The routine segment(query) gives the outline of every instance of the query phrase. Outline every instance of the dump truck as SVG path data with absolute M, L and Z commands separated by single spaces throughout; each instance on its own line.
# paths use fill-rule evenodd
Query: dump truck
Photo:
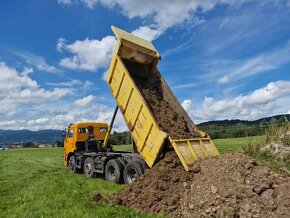
M 145 171 L 146 167 L 152 168 L 162 153 L 173 148 L 186 171 L 190 171 L 190 166 L 196 161 L 206 157 L 220 155 L 208 134 L 198 129 L 177 99 L 160 73 L 157 68 L 158 62 L 162 58 L 152 43 L 129 33 L 116 27 L 112 26 L 112 30 L 117 38 L 117 42 L 106 78 L 108 84 L 117 105 L 113 118 L 106 134 L 101 141 L 99 146 L 101 149 L 97 152 L 86 152 L 82 151 L 82 155 L 85 153 L 85 158 L 91 158 L 92 167 L 94 172 L 105 174 L 106 179 L 110 180 L 106 173 L 113 175 L 120 172 L 120 181 L 131 182 Z M 122 153 L 113 151 L 108 145 L 110 133 L 118 107 L 127 125 L 133 140 L 133 146 L 135 153 Z M 86 166 L 83 155 L 77 168 L 85 170 Z M 118 163 L 108 167 L 106 166 L 115 159 Z M 106 171 L 106 167 L 111 169 Z
M 144 173 L 146 168 L 145 162 L 139 154 L 126 151 L 114 151 L 109 142 L 109 133 L 114 121 L 118 108 L 116 107 L 110 126 L 106 123 L 94 122 L 87 122 L 70 124 L 65 132 L 64 149 L 64 165 L 67 166 L 72 173 L 77 173 L 84 172 L 85 175 L 92 178 L 99 174 L 105 176 L 106 180 L 116 183 L 122 183 L 124 182 L 128 184 L 134 181 L 136 178 Z

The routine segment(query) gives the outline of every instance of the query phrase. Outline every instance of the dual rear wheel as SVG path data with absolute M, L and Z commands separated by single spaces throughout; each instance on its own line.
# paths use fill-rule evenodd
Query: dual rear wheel
M 133 162 L 128 163 L 124 160 L 112 159 L 106 164 L 105 171 L 105 176 L 108 181 L 116 183 L 120 183 L 125 182 L 123 183 L 129 184 L 133 182 L 138 177 L 142 175 L 145 171 L 143 164 L 140 161 L 136 160 L 131 161 Z

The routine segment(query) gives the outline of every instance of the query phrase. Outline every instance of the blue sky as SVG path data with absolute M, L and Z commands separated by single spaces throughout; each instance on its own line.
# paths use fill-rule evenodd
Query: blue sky
M 115 102 L 106 83 L 103 78 L 108 68 L 116 40 L 110 28 L 113 25 L 151 41 L 163 57 L 157 66 L 175 94 L 195 123 L 211 120 L 230 119 L 239 119 L 252 120 L 271 115 L 290 113 L 290 0 L 284 0 L 206 0 L 202 1 L 188 0 L 161 0 L 157 1 L 113 0 L 2 0 L 0 4 L 0 129 L 60 129 L 70 123 L 89 120 L 109 122 L 114 108 Z M 121 130 L 126 128 L 121 116 L 117 117 L 116 128 Z

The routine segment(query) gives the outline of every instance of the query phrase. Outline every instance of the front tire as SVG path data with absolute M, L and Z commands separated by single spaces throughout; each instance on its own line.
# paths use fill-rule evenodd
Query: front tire
M 88 157 L 85 159 L 84 166 L 84 173 L 87 177 L 92 178 L 93 178 L 95 174 L 94 171 L 94 163 L 92 159 L 93 158 Z
M 115 183 L 120 183 L 122 179 L 122 175 L 124 170 L 124 167 L 121 161 L 117 159 L 111 159 L 111 160 L 107 162 L 105 169 L 105 174 L 106 180 Z
M 78 169 L 77 171 L 76 162 L 76 158 L 73 154 L 72 156 L 70 156 L 68 164 L 68 169 L 69 167 L 70 172 L 75 173 L 77 173 Z

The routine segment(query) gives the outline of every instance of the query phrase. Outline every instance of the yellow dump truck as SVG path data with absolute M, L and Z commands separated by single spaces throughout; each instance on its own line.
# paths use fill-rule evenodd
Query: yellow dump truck
M 173 147 L 184 167 L 188 171 L 194 162 L 205 157 L 218 155 L 219 153 L 209 136 L 205 133 L 197 129 L 191 119 L 178 101 L 156 67 L 160 59 L 160 55 L 153 45 L 147 41 L 122 30 L 116 27 L 111 27 L 118 40 L 106 79 L 109 86 L 134 140 L 137 151 L 143 158 L 149 167 L 153 166 L 162 151 L 164 145 Z
M 160 60 L 160 55 L 153 45 L 147 41 L 115 27 L 111 27 L 118 40 L 107 75 L 106 80 L 116 101 L 117 106 L 112 120 L 111 125 L 101 124 L 89 124 L 85 127 L 87 135 L 79 140 L 75 140 L 71 149 L 66 149 L 69 143 L 64 142 L 65 148 L 65 164 L 68 165 L 72 172 L 79 170 L 84 170 L 85 174 L 91 177 L 96 173 L 104 174 L 107 180 L 114 182 L 121 182 L 130 183 L 137 177 L 144 173 L 147 166 L 151 168 L 165 150 L 174 149 L 186 171 L 190 171 L 190 166 L 196 161 L 205 157 L 218 155 L 219 153 L 209 136 L 205 133 L 197 129 L 192 121 L 172 92 L 157 68 L 158 61 Z M 118 109 L 119 108 L 132 136 L 134 149 L 137 153 L 119 152 L 113 151 L 111 147 L 108 145 L 110 132 Z M 107 134 L 94 135 L 92 129 L 101 128 L 108 128 Z M 68 127 L 67 140 L 68 138 L 70 129 L 75 128 L 75 132 L 79 134 L 78 125 Z M 77 146 L 77 144 L 83 145 L 92 144 L 95 140 L 95 146 Z

